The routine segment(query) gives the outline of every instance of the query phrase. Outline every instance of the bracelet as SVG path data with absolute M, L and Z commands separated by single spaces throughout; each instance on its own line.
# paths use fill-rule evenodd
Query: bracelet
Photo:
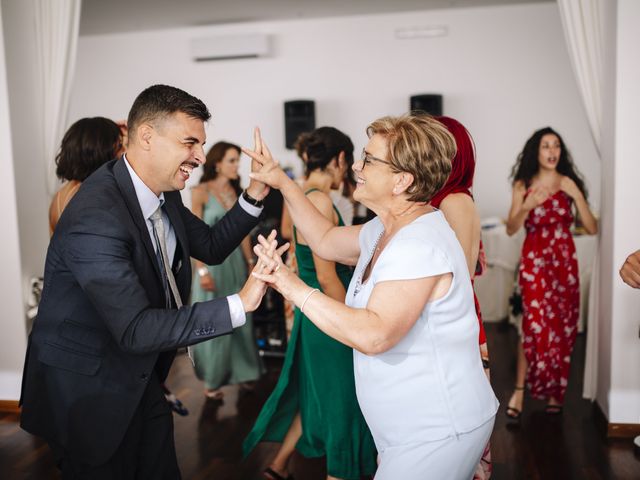
M 303 310 L 305 305 L 308 300 L 314 293 L 319 291 L 319 289 L 315 288 L 314 288 L 307 294 L 302 303 L 300 309 L 301 313 L 303 313 Z
M 199 277 L 203 277 L 209 273 L 207 267 L 201 267 L 197 269 L 197 273 Z
M 249 194 L 246 189 L 245 189 L 242 194 L 243 199 L 252 205 L 259 208 L 263 207 L 264 204 L 263 200 L 260 200 L 256 199 Z

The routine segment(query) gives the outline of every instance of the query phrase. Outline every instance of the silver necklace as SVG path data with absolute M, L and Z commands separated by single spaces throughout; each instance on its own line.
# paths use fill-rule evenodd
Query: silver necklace
M 356 279 L 356 284 L 354 288 L 353 294 L 354 298 L 362 289 L 363 285 L 362 279 L 365 271 L 371 262 L 375 254 L 378 250 L 378 246 L 384 234 L 384 227 L 378 236 L 368 256 L 367 261 L 363 265 Z

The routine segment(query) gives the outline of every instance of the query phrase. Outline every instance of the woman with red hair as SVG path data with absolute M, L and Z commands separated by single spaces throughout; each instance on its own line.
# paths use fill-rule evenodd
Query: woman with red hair
M 464 251 L 471 279 L 483 272 L 485 264 L 480 235 L 481 228 L 479 216 L 476 209 L 471 191 L 475 169 L 475 147 L 471 136 L 466 128 L 455 119 L 445 116 L 434 117 L 447 128 L 456 141 L 457 151 L 452 163 L 452 170 L 445 185 L 434 197 L 431 201 L 431 205 L 441 210 L 453 230 Z M 489 360 L 487 342 L 478 300 L 474 291 L 474 298 L 479 324 L 479 343 L 480 353 L 487 377 L 489 377 Z M 474 475 L 474 480 L 486 480 L 490 478 L 492 469 L 491 464 L 490 447 L 488 443 Z

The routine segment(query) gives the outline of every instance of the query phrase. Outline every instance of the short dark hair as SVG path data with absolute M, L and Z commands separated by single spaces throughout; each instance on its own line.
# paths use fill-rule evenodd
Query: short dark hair
M 103 164 L 115 158 L 121 147 L 121 131 L 117 124 L 111 120 L 103 117 L 95 117 L 91 118 L 83 118 L 75 122 L 67 131 L 63 137 L 59 151 L 55 159 L 56 167 L 56 175 L 62 180 L 72 180 L 83 181 L 92 173 Z
M 141 92 L 135 100 L 129 112 L 127 123 L 130 138 L 132 138 L 138 126 L 145 122 L 152 122 L 163 118 L 180 111 L 190 117 L 202 120 L 204 122 L 210 119 L 211 115 L 205 104 L 199 99 L 178 88 L 165 85 L 154 85 Z
M 324 170 L 330 162 L 340 154 L 340 152 L 344 152 L 345 158 L 347 165 L 353 164 L 353 156 L 354 146 L 351 140 L 346 134 L 335 128 L 325 126 L 314 130 L 305 140 L 306 165 L 306 174 L 308 175 L 317 169 Z

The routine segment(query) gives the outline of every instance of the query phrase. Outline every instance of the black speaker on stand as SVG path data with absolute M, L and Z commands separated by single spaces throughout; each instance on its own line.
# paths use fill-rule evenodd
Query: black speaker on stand
M 422 94 L 418 95 L 410 96 L 410 111 L 420 111 L 428 113 L 435 116 L 439 116 L 442 115 L 443 97 L 439 94 Z
M 293 100 L 284 103 L 285 132 L 286 148 L 293 149 L 298 136 L 302 133 L 312 132 L 315 128 L 315 102 L 311 100 Z

